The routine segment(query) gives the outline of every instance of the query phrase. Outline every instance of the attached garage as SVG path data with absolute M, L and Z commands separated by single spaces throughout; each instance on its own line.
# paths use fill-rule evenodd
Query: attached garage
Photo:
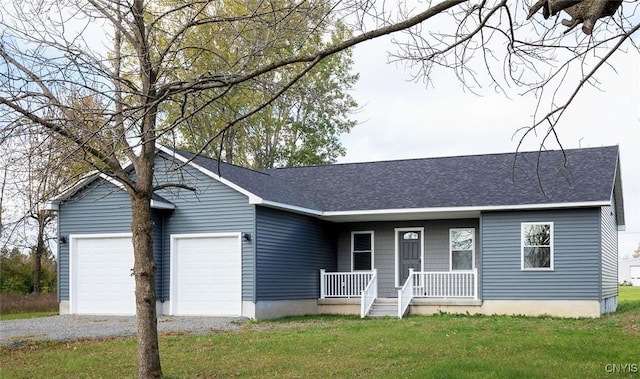
M 229 316 L 238 316 L 242 314 L 241 237 L 241 233 L 219 233 L 217 234 L 184 234 L 171 236 L 171 276 L 170 281 L 171 303 L 171 314 L 176 315 Z
M 135 283 L 131 272 L 134 260 L 131 234 L 106 234 L 102 235 L 72 235 L 70 237 L 70 313 L 77 314 L 125 315 L 135 315 Z

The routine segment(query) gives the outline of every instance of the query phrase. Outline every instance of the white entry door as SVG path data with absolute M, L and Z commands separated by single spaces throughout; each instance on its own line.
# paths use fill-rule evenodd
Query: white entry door
M 171 310 L 174 315 L 213 315 L 236 316 L 241 315 L 242 298 L 241 245 L 240 233 L 228 233 L 223 234 L 203 234 L 171 235 Z
M 76 314 L 121 315 L 132 315 L 136 314 L 135 305 L 135 283 L 131 272 L 134 260 L 131 234 L 106 234 L 102 235 L 73 235 L 69 236 L 70 246 L 70 312 Z

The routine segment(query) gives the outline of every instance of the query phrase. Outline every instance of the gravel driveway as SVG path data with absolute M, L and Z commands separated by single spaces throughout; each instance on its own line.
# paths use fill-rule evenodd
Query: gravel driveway
M 0 346 L 15 347 L 23 345 L 26 341 L 43 340 L 56 340 L 101 339 L 113 337 L 133 336 L 136 332 L 136 318 L 132 316 L 95 316 L 62 315 L 58 316 L 14 320 L 0 321 Z M 241 326 L 248 319 L 240 317 L 183 317 L 163 316 L 158 319 L 158 330 L 160 334 L 169 333 L 202 334 L 217 331 L 232 331 L 239 330 Z

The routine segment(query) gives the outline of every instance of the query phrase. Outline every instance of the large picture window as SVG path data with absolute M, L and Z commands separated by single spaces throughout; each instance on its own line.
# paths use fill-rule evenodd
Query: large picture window
M 450 229 L 450 267 L 452 271 L 461 270 L 471 270 L 474 268 L 475 250 L 475 245 L 474 238 L 475 230 L 472 228 L 467 228 L 463 229 Z
M 369 271 L 373 270 L 373 260 L 374 244 L 373 231 L 366 231 L 362 232 L 352 232 L 351 238 L 352 254 L 352 271 Z
M 522 245 L 522 253 L 521 266 L 522 270 L 553 270 L 553 223 L 549 222 L 538 222 L 534 223 L 521 223 Z

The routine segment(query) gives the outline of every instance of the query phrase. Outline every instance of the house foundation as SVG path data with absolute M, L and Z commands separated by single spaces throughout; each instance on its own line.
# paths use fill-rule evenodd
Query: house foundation
M 359 297 L 357 298 L 332 298 L 318 299 L 317 301 L 319 314 L 332 314 L 347 315 L 354 314 L 359 315 L 361 310 L 360 299 Z
M 569 318 L 577 318 L 581 317 L 596 318 L 601 316 L 601 302 L 597 300 L 488 300 L 458 299 L 413 299 L 408 309 L 408 314 L 415 315 L 431 315 L 440 313 L 461 314 L 501 315 L 546 316 Z M 335 299 L 318 299 L 318 314 L 345 314 L 360 315 L 360 298 L 337 298 Z
M 284 300 L 262 301 L 255 302 L 255 309 L 254 318 L 258 320 L 271 319 L 289 316 L 296 316 L 303 315 L 318 314 L 318 303 L 316 299 L 304 299 L 300 300 Z

